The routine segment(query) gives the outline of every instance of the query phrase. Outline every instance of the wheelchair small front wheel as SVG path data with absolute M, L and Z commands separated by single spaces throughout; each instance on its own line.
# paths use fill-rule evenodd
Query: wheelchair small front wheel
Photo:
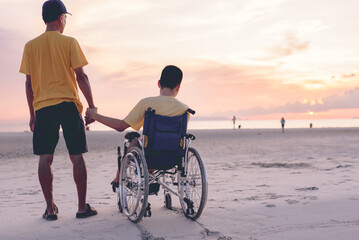
M 165 204 L 166 208 L 171 210 L 172 208 L 172 202 L 171 195 L 168 193 L 166 193 L 165 196 Z
M 188 150 L 188 154 L 186 164 L 187 174 L 186 172 L 185 177 L 181 176 L 181 172 L 178 173 L 179 184 L 178 185 L 179 189 L 179 193 L 181 197 L 180 202 L 182 209 L 186 217 L 195 220 L 199 218 L 205 206 L 207 200 L 208 190 L 207 175 L 204 163 L 196 149 L 190 147 Z M 191 202 L 191 206 L 189 209 L 189 200 Z
M 147 206 L 148 202 L 148 174 L 147 165 L 142 153 L 141 149 L 134 147 L 128 152 L 122 161 L 120 171 L 119 198 L 120 198 L 121 206 L 123 211 L 131 221 L 136 223 L 140 221 L 143 217 L 146 211 Z

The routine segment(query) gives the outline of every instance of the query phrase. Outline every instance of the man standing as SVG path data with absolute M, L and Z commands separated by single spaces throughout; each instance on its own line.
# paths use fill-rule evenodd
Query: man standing
M 78 85 L 85 97 L 90 108 L 95 109 L 89 80 L 82 67 L 87 65 L 87 61 L 76 39 L 62 35 L 66 24 L 67 11 L 65 5 L 59 0 L 49 0 L 44 3 L 42 9 L 42 16 L 47 28 L 45 32 L 25 45 L 20 72 L 26 74 L 26 93 L 30 114 L 30 128 L 33 133 L 33 150 L 35 155 L 39 155 L 38 177 L 47 205 L 43 218 L 47 220 L 56 220 L 58 211 L 53 198 L 53 176 L 51 167 L 54 153 L 59 137 L 59 128 L 62 127 L 66 144 L 73 166 L 73 174 L 77 189 L 78 197 L 78 207 L 77 218 L 84 218 L 98 214 L 96 210 L 86 203 L 87 179 L 87 172 L 85 162 L 82 154 L 87 152 L 87 146 L 83 119 L 81 115 L 83 107 L 79 99 Z

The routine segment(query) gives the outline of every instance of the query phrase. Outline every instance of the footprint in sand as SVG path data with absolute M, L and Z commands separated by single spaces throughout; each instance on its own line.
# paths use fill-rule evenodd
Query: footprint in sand
M 284 200 L 289 204 L 296 204 L 300 202 L 298 200 L 286 199 L 288 200 Z
M 301 188 L 296 188 L 297 191 L 315 191 L 320 189 L 314 186 L 313 187 Z
M 318 197 L 316 196 L 307 196 L 303 198 L 305 199 L 314 200 L 318 200 Z
M 36 195 L 40 193 L 40 190 L 36 190 L 38 191 L 33 191 L 21 193 L 18 194 L 20 195 Z
M 267 204 L 266 207 L 272 208 L 277 206 L 274 204 Z

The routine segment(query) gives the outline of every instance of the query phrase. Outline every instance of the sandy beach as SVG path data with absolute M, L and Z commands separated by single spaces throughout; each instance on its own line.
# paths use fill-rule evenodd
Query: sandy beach
M 116 204 L 116 196 L 111 190 L 110 183 L 114 176 L 116 168 L 116 148 L 123 145 L 124 134 L 112 131 L 104 132 L 88 132 L 89 151 L 85 156 L 88 172 L 88 202 L 98 210 L 99 215 L 81 220 L 75 218 L 77 207 L 77 197 L 72 175 L 72 165 L 68 157 L 63 138 L 59 141 L 53 165 L 54 179 L 54 197 L 59 210 L 59 219 L 51 223 L 42 219 L 45 204 L 37 176 L 38 158 L 32 154 L 32 133 L 0 133 L 0 239 L 173 239 L 289 239 L 359 239 L 359 128 L 327 129 L 287 129 L 283 135 L 280 129 L 262 130 L 195 130 L 191 131 L 197 138 L 192 144 L 200 153 L 206 165 L 209 184 L 209 191 L 207 204 L 202 215 L 196 222 L 186 219 L 181 211 L 178 200 L 173 197 L 174 209 L 170 211 L 164 207 L 162 190 L 158 196 L 149 196 L 152 207 L 152 217 L 143 219 L 140 223 L 134 224 L 118 211 Z

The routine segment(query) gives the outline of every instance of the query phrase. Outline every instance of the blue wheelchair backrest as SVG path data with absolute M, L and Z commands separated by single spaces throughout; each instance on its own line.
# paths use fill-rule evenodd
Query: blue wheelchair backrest
M 172 168 L 180 163 L 185 154 L 184 144 L 187 128 L 188 111 L 193 114 L 193 110 L 189 109 L 183 115 L 169 117 L 156 114 L 154 109 L 150 108 L 145 112 L 143 131 L 144 139 L 144 149 L 146 161 L 147 161 L 148 169 L 158 169 L 163 170 Z

